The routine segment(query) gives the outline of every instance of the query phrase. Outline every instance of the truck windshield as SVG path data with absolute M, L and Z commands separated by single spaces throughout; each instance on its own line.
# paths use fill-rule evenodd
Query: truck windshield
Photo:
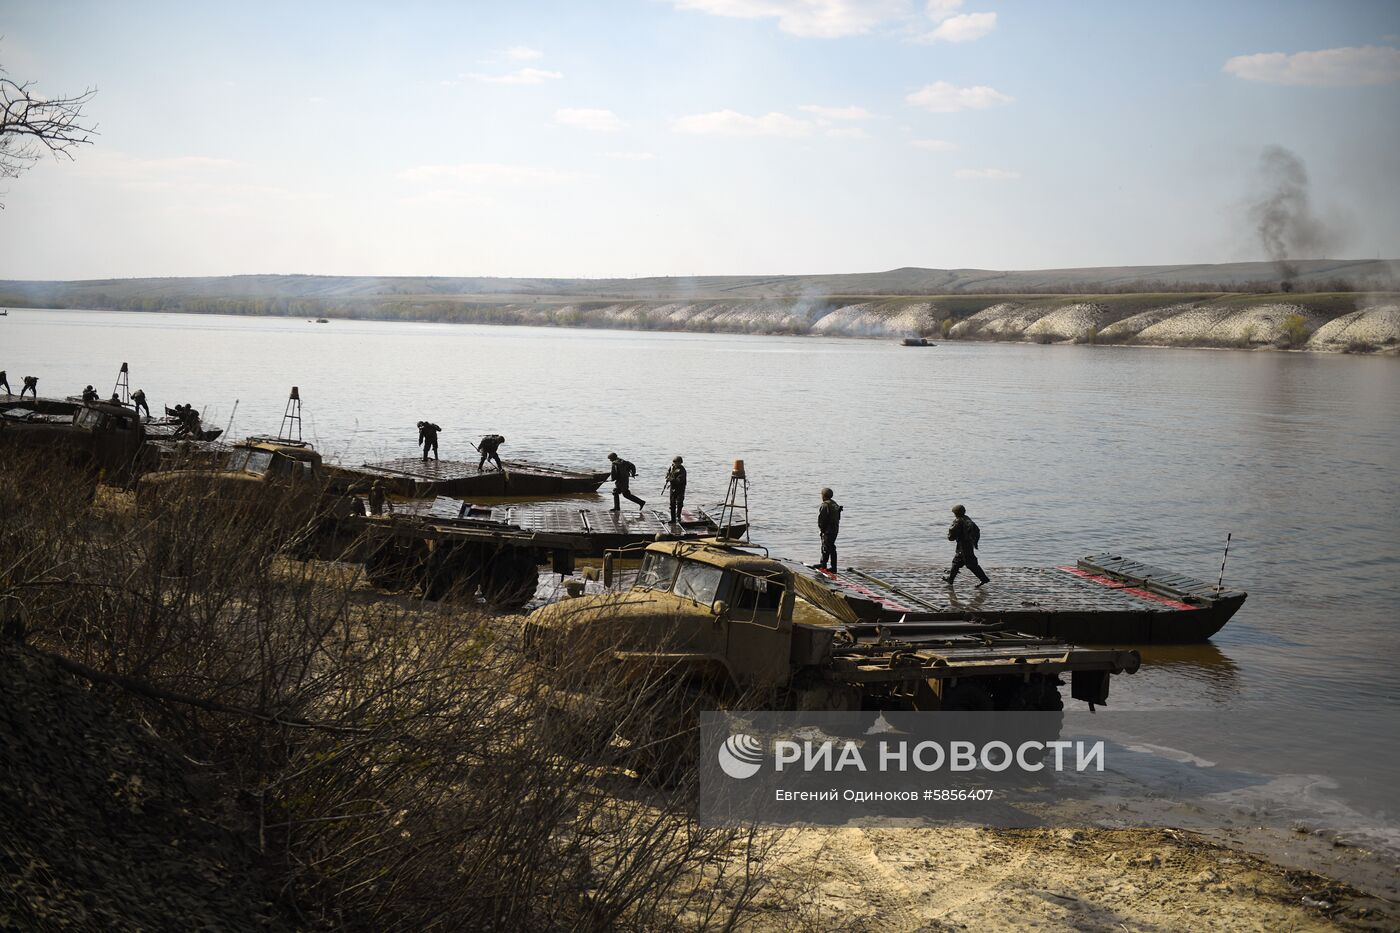
M 273 457 L 272 451 L 251 450 L 236 451 L 230 459 L 230 469 L 245 471 L 260 475 L 266 474 L 270 467 Z
M 687 560 L 681 562 L 681 567 L 674 586 L 674 593 L 692 599 L 704 605 L 711 605 L 717 596 L 723 572 L 720 568 L 693 561 Z
M 674 579 L 680 562 L 672 555 L 652 552 L 647 552 L 644 557 L 635 586 L 652 590 L 665 591 L 669 590 Z

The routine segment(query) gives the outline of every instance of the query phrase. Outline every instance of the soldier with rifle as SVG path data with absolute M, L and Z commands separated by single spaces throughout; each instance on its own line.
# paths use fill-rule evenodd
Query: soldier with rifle
M 675 456 L 667 472 L 663 492 L 670 489 L 670 523 L 679 524 L 681 520 L 681 513 L 683 508 L 687 481 L 687 472 L 681 456 Z
M 816 568 L 826 570 L 829 561 L 832 572 L 838 569 L 836 544 L 843 507 L 834 500 L 831 488 L 823 488 L 820 493 L 822 502 L 819 508 L 818 523 L 821 540 L 821 559 Z

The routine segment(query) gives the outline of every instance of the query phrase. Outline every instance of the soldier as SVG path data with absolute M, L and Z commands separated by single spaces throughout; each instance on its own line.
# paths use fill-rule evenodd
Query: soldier
M 676 456 L 668 470 L 663 487 L 663 492 L 668 486 L 670 491 L 670 523 L 679 524 L 681 520 L 681 513 L 683 508 L 687 481 L 687 472 L 681 456 Z
M 131 394 L 131 401 L 138 413 L 144 411 L 144 417 L 148 420 L 151 415 L 150 409 L 145 394 L 143 390 L 139 388 Z
M 818 523 L 821 540 L 821 559 L 817 569 L 827 569 L 829 559 L 831 571 L 838 570 L 836 543 L 843 507 L 834 500 L 831 488 L 823 488 L 820 493 L 822 502 L 819 508 Z
M 621 458 L 614 452 L 610 452 L 607 457 L 611 463 L 610 477 L 615 484 L 613 492 L 614 506 L 611 511 L 620 511 L 620 497 L 624 497 L 633 502 L 638 504 L 639 512 L 645 505 L 645 501 L 631 494 L 629 489 L 630 479 L 638 475 L 635 466 L 630 462 Z
M 944 579 L 951 586 L 959 570 L 965 566 L 979 579 L 978 588 L 989 582 L 989 578 L 982 569 L 975 553 L 975 549 L 980 541 L 980 530 L 974 521 L 966 515 L 966 511 L 963 505 L 955 505 L 951 510 L 955 518 L 948 531 L 947 539 L 956 543 L 955 555 L 949 572 Z
M 7 375 L 4 370 L 0 370 L 0 384 L 3 384 L 6 396 L 10 396 L 12 393 L 10 385 L 7 379 Z
M 478 468 L 480 472 L 488 458 L 493 461 L 498 470 L 505 471 L 497 449 L 506 439 L 502 436 L 497 434 L 485 435 L 476 446 L 480 454 Z
M 99 397 L 97 392 L 92 385 L 87 385 L 82 393 L 82 402 L 87 403 L 96 402 Z
M 435 424 L 427 421 L 418 421 L 419 433 L 419 443 L 423 448 L 423 462 L 427 461 L 430 448 L 434 459 L 438 460 L 438 434 L 442 429 Z
M 25 392 L 30 392 L 37 401 L 37 387 L 38 377 L 30 376 L 25 376 L 23 379 L 23 386 L 19 397 L 23 399 Z
M 379 515 L 383 514 L 385 499 L 385 494 L 381 482 L 376 479 L 372 484 L 369 493 L 370 512 L 374 515 Z

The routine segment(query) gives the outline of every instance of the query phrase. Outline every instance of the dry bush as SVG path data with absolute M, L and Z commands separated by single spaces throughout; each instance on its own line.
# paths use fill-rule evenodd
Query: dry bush
M 71 671 L 110 689 L 122 707 L 179 749 L 217 790 L 224 810 L 280 887 L 272 895 L 298 927 L 360 929 L 729 928 L 742 919 L 761 883 L 760 865 L 772 840 L 745 827 L 702 827 L 692 816 L 693 769 L 673 776 L 673 788 L 656 788 L 629 776 L 640 749 L 612 736 L 664 736 L 695 711 L 695 700 L 661 669 L 612 683 L 584 657 L 544 669 L 518 651 L 519 619 L 492 617 L 481 610 L 378 595 L 349 564 L 289 560 L 297 529 L 192 487 L 157 506 L 103 489 L 94 504 L 80 481 L 22 456 L 0 477 L 0 620 Z M 586 692 L 597 699 L 584 719 L 563 712 L 558 697 Z

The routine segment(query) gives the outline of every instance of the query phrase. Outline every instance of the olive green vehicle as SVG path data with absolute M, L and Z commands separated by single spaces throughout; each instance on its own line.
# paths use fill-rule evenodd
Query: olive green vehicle
M 70 415 L 40 415 L 36 413 L 20 412 L 24 417 L 0 417 L 0 449 L 33 450 L 53 463 L 66 463 L 88 471 L 94 479 L 100 476 L 108 483 L 123 486 L 132 481 L 140 470 L 142 449 L 146 436 L 143 423 L 132 409 L 107 402 L 82 402 Z
M 524 622 L 523 643 L 528 654 L 542 663 L 560 665 L 583 661 L 610 691 L 630 682 L 645 690 L 656 689 L 658 671 L 708 702 L 725 704 L 738 698 L 772 708 L 799 710 L 1061 710 L 1061 676 L 1070 675 L 1072 696 L 1092 705 L 1106 703 L 1111 675 L 1136 672 L 1140 662 L 1137 651 L 1080 648 L 1056 640 L 1005 631 L 992 624 L 958 621 L 863 623 L 838 590 L 827 588 L 814 575 L 795 572 L 801 566 L 768 557 L 763 550 L 710 538 L 704 542 L 667 541 L 648 544 L 635 581 L 627 591 L 571 598 L 537 609 Z
M 268 516 L 280 516 L 291 524 L 303 523 L 314 515 L 321 503 L 326 485 L 320 454 L 306 443 L 279 438 L 251 437 L 241 444 L 234 445 L 220 462 L 213 464 L 201 460 L 188 469 L 172 469 L 146 474 L 137 487 L 137 503 L 145 508 L 176 502 L 197 502 L 206 507 L 245 510 Z

